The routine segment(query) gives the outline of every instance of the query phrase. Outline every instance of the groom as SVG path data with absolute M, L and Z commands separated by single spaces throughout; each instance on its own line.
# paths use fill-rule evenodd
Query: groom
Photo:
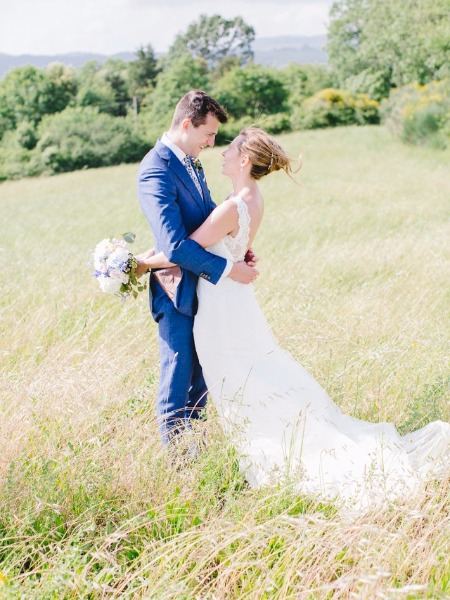
M 157 415 L 163 444 L 167 444 L 174 435 L 189 427 L 189 420 L 199 418 L 206 402 L 207 391 L 194 345 L 193 322 L 197 307 L 196 287 L 198 277 L 202 277 L 214 286 L 224 276 L 245 284 L 254 280 L 258 274 L 257 270 L 243 262 L 235 263 L 209 253 L 188 237 L 209 215 L 215 207 L 202 170 L 197 170 L 194 160 L 205 146 L 214 146 L 219 124 L 227 122 L 227 114 L 218 102 L 200 90 L 192 90 L 181 99 L 176 107 L 170 128 L 143 159 L 140 167 L 138 186 L 140 206 L 150 225 L 155 239 L 155 252 L 163 251 L 168 260 L 179 266 L 163 269 L 153 270 L 150 275 L 150 306 L 153 318 L 159 324 L 160 380 L 157 401 Z

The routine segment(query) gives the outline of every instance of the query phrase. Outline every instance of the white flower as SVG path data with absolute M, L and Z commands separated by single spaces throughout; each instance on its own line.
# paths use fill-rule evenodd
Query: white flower
M 117 294 L 124 298 L 132 295 L 136 297 L 138 292 L 146 288 L 146 284 L 137 281 L 134 275 L 132 282 L 130 279 L 133 273 L 132 266 L 133 254 L 129 251 L 127 241 L 116 238 L 109 238 L 103 240 L 96 245 L 91 261 L 94 263 L 94 277 L 98 280 L 101 290 L 106 293 Z
M 104 261 L 102 261 L 94 260 L 94 269 L 99 272 L 101 273 L 105 273 L 107 270 L 106 262 Z
M 107 260 L 109 265 L 117 264 L 121 264 L 126 262 L 130 259 L 130 254 L 127 248 L 120 247 L 116 247 L 110 255 Z
M 127 284 L 129 280 L 129 276 L 126 272 L 125 274 L 121 269 L 110 269 L 108 273 L 109 277 L 116 280 L 120 281 L 125 284 Z
M 107 277 L 101 277 L 98 279 L 101 290 L 106 293 L 115 293 L 119 292 L 122 284 L 121 281 Z
M 119 247 L 127 249 L 127 243 L 125 240 L 121 239 L 114 238 L 110 241 L 117 247 Z
M 111 240 L 107 239 L 103 240 L 97 244 L 95 249 L 94 254 L 97 257 L 106 256 L 111 253 L 114 249 L 115 246 L 111 243 Z

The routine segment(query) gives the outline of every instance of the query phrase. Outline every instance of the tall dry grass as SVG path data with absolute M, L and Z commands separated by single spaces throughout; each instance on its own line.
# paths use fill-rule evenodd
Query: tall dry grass
M 136 251 L 145 249 L 152 239 L 136 202 L 136 166 L 125 166 L 1 184 L 0 201 L 3 220 L 0 253 L 2 258 L 0 404 L 0 598 L 197 598 L 201 599 L 244 598 L 447 598 L 450 594 L 448 481 L 430 485 L 423 495 L 353 519 L 284 485 L 249 491 L 238 471 L 237 456 L 213 415 L 200 433 L 208 448 L 195 463 L 168 466 L 160 447 L 154 413 L 158 371 L 156 332 L 144 297 L 124 303 L 100 293 L 87 265 L 91 250 L 101 238 L 131 230 L 137 234 Z M 304 166 L 295 183 L 277 173 L 263 181 L 267 214 L 255 244 L 262 272 L 255 288 L 279 342 L 306 366 L 344 410 L 364 419 L 392 421 L 404 433 L 437 418 L 450 420 L 448 385 L 448 316 L 450 153 L 407 148 L 389 138 L 382 128 L 344 128 L 280 137 L 291 154 L 302 153 Z M 219 174 L 219 150 L 206 152 L 203 161 L 215 198 L 226 196 L 230 186 Z

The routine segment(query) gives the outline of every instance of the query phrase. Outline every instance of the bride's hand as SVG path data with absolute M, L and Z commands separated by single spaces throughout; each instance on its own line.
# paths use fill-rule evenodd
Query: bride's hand
M 259 256 L 258 258 L 250 247 L 247 251 L 244 259 L 248 266 L 254 267 L 259 260 Z

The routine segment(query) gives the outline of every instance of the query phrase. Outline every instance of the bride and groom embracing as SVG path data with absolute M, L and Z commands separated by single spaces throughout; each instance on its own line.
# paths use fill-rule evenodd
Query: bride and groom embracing
M 264 205 L 257 181 L 272 172 L 282 169 L 289 175 L 292 170 L 291 161 L 278 143 L 263 130 L 253 127 L 244 129 L 223 153 L 223 172 L 233 183 L 233 193 L 217 207 L 213 202 L 197 158 L 203 148 L 214 144 L 219 125 L 227 120 L 226 112 L 215 100 L 199 90 L 192 90 L 181 99 L 176 108 L 170 129 L 143 159 L 139 176 L 139 201 L 156 239 L 156 249 L 138 256 L 137 274 L 150 270 L 150 304 L 153 317 L 158 324 L 161 372 L 157 404 L 158 420 L 164 445 L 189 426 L 190 420 L 200 418 L 208 392 L 217 408 L 222 427 L 233 435 L 240 454 L 240 464 L 250 485 L 257 487 L 284 475 L 297 480 L 299 490 L 322 497 L 348 499 L 355 505 L 367 506 L 376 501 L 408 496 L 429 478 L 448 476 L 450 453 L 450 424 L 438 421 L 401 438 L 392 424 L 366 422 L 343 414 L 309 373 L 277 344 L 257 303 L 250 284 L 257 277 L 256 258 L 250 249 L 263 217 Z

